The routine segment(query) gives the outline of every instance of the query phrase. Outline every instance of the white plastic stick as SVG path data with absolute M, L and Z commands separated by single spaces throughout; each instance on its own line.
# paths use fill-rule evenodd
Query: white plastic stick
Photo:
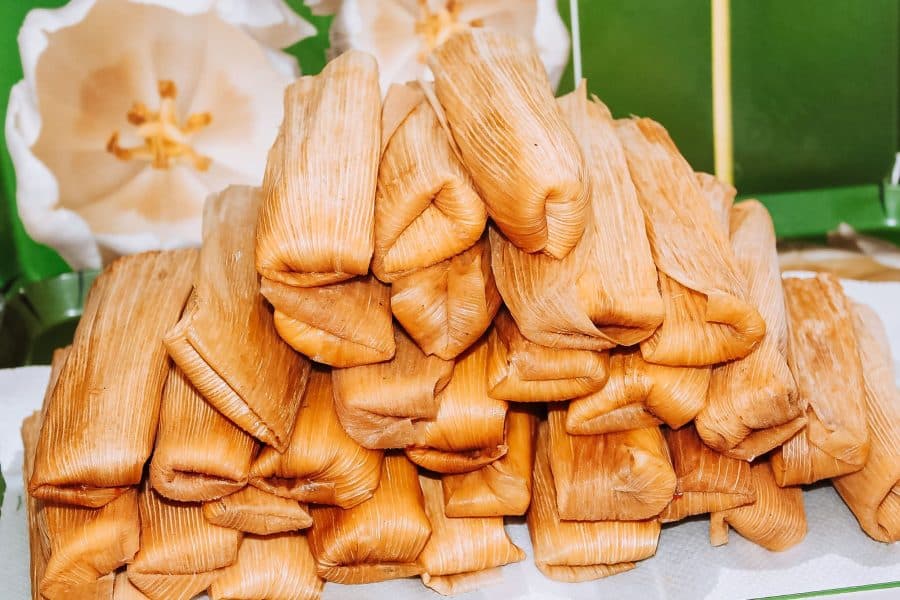
M 574 87 L 577 88 L 582 80 L 582 65 L 581 42 L 579 15 L 578 0 L 570 0 L 570 15 L 572 35 L 573 63 L 574 83 Z

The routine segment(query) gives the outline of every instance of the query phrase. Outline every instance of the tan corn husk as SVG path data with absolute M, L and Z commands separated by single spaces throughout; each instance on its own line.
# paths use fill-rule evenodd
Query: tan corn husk
M 771 462 L 775 478 L 780 486 L 807 484 L 820 480 L 858 471 L 866 464 L 870 444 L 866 413 L 865 384 L 857 339 L 854 334 L 851 306 L 837 278 L 828 274 L 820 274 L 813 278 L 805 279 L 790 278 L 783 281 L 790 336 L 790 366 L 797 384 L 801 403 L 806 407 L 807 425 L 772 454 Z
M 332 371 L 335 410 L 343 428 L 352 439 L 364 447 L 372 449 L 401 448 L 413 444 L 423 419 L 434 419 L 437 415 L 439 406 L 437 395 L 449 383 L 454 364 L 434 356 L 426 356 L 398 326 L 394 332 L 396 352 L 391 361 L 343 369 L 336 369 Z
M 468 473 L 443 475 L 442 480 L 444 499 L 444 512 L 449 517 L 490 517 L 524 514 L 530 502 L 531 494 L 535 435 L 537 419 L 533 412 L 520 406 L 511 406 L 508 411 L 506 425 L 506 442 L 508 450 L 505 456 L 477 470 Z
M 876 313 L 867 306 L 857 304 L 853 305 L 854 329 L 859 348 L 866 390 L 866 410 L 871 442 L 868 459 L 865 466 L 858 472 L 833 479 L 832 483 L 856 517 L 864 531 L 874 539 L 885 542 L 900 542 L 900 393 L 897 389 L 890 348 L 884 328 Z
M 372 275 L 344 282 L 316 288 L 297 288 L 265 279 L 262 280 L 261 292 L 274 307 L 274 323 L 279 335 L 294 349 L 315 361 L 337 367 L 350 367 L 389 360 L 395 353 L 390 306 L 390 287 L 382 284 Z
M 701 172 L 695 172 L 696 180 L 702 194 L 711 208 L 723 232 L 729 232 L 731 228 L 731 212 L 737 192 L 734 187 L 720 180 L 713 175 Z
M 125 571 L 121 571 L 115 576 L 112 600 L 148 600 L 147 596 L 145 595 L 132 584 Z
M 444 110 L 462 159 L 487 206 L 488 214 L 513 243 L 527 252 L 543 252 L 556 258 L 564 258 L 578 241 L 588 220 L 589 176 L 576 139 L 564 120 L 536 50 L 529 40 L 509 34 L 485 29 L 468 29 L 451 37 L 430 55 L 429 64 L 435 76 L 435 92 Z
M 444 514 L 444 499 L 440 479 L 429 476 L 420 476 L 419 480 L 424 499 L 424 508 L 430 522 L 432 534 L 418 558 L 423 570 L 422 579 L 425 585 L 438 591 L 462 587 L 453 579 L 463 579 L 462 577 L 525 559 L 525 553 L 511 541 L 504 528 L 502 516 L 489 517 L 450 518 Z
M 712 373 L 707 404 L 696 417 L 697 431 L 706 443 L 720 452 L 736 458 L 751 460 L 784 443 L 805 425 L 806 419 L 794 379 L 787 365 L 788 333 L 773 223 L 766 208 L 754 199 L 737 204 L 731 211 L 731 242 L 739 267 L 749 283 L 749 298 L 766 321 L 767 331 L 760 345 L 744 358 L 715 367 Z
M 153 488 L 167 498 L 180 501 L 209 501 L 235 492 L 247 484 L 250 467 L 257 445 L 254 439 L 231 422 L 204 400 L 180 369 L 172 364 L 164 389 L 155 449 L 149 468 L 149 481 Z
M 770 462 L 765 461 L 751 465 L 751 480 L 756 499 L 754 503 L 711 514 L 710 527 L 710 540 L 712 545 L 717 546 L 727 543 L 729 526 L 733 528 L 745 538 L 771 551 L 780 551 L 785 550 L 801 542 L 806 535 L 807 527 L 802 490 L 798 487 L 781 487 L 776 483 Z
M 601 434 L 659 425 L 664 422 L 671 427 L 680 427 L 691 420 L 705 404 L 710 375 L 710 368 L 672 367 L 647 363 L 642 359 L 638 349 L 627 349 L 610 352 L 609 378 L 603 387 L 594 393 L 572 400 L 569 404 L 566 421 L 566 429 L 570 434 L 581 435 Z
M 565 429 L 566 409 L 565 405 L 551 405 L 548 409 L 548 459 L 555 484 L 557 510 L 560 518 L 567 520 L 602 521 L 627 521 L 654 518 L 671 502 L 676 485 L 676 480 L 664 438 L 658 427 L 653 427 L 593 436 L 577 436 L 568 434 Z
M 489 246 L 485 237 L 470 248 L 450 259 L 394 280 L 391 290 L 391 308 L 395 317 L 423 350 L 446 360 L 454 359 L 478 340 L 489 327 L 502 302 L 491 271 Z
M 665 435 L 677 480 L 674 497 L 660 515 L 660 520 L 664 523 L 677 521 L 692 515 L 721 511 L 755 502 L 755 496 L 750 473 L 750 465 L 745 461 L 725 456 L 707 447 L 701 440 L 693 426 L 687 426 L 677 430 L 668 430 Z
M 284 119 L 279 134 L 269 153 L 263 185 L 265 195 L 256 238 L 256 267 L 264 278 L 295 286 L 312 287 L 334 283 L 367 273 L 374 246 L 374 208 L 381 133 L 381 98 L 376 60 L 366 53 L 350 50 L 329 62 L 319 75 L 302 77 L 285 90 Z
M 250 476 L 252 485 L 272 494 L 298 501 L 337 505 L 344 508 L 352 507 L 371 497 L 378 484 L 381 470 L 382 452 L 363 448 L 349 437 L 341 426 L 334 408 L 331 374 L 326 370 L 315 368 L 312 373 L 287 450 L 283 454 L 270 447 L 264 448 L 252 466 Z
M 507 402 L 488 397 L 486 376 L 487 358 L 487 343 L 483 338 L 459 358 L 454 368 L 453 374 L 446 388 L 438 396 L 439 408 L 436 418 L 421 422 L 416 443 L 406 449 L 406 455 L 413 463 L 438 473 L 463 473 L 478 469 L 504 456 L 508 450 L 505 440 L 505 426 Z
M 317 563 L 318 575 L 328 581 L 350 584 L 368 583 L 422 574 L 422 568 L 416 561 L 431 534 L 431 527 L 425 511 L 416 468 L 401 454 L 389 454 L 384 458 L 378 488 L 370 499 L 348 510 L 333 507 L 319 506 L 311 507 L 314 524 L 308 535 L 310 546 Z M 372 540 L 362 545 L 359 540 Z
M 209 595 L 212 600 L 256 600 L 262 598 L 266 600 L 315 600 L 319 598 L 324 582 L 317 576 L 315 562 L 310 551 L 306 535 L 295 533 L 272 535 L 273 536 L 246 536 L 242 542 L 235 563 L 221 570 L 210 586 Z
M 312 520 L 305 506 L 295 500 L 279 497 L 248 485 L 240 491 L 215 501 L 203 504 L 203 515 L 211 524 L 258 535 L 268 535 L 305 529 L 312 525 Z
M 260 202 L 259 189 L 242 186 L 232 186 L 208 199 L 204 206 L 203 223 L 203 241 L 193 294 L 181 319 L 166 337 L 167 348 L 174 360 L 209 403 L 241 428 L 265 443 L 283 450 L 295 418 L 309 371 L 309 361 L 293 352 L 278 336 L 270 309 L 259 292 L 259 279 L 254 266 L 254 237 Z
M 373 273 L 382 281 L 392 282 L 405 273 L 434 265 L 463 252 L 481 237 L 487 218 L 486 208 L 473 186 L 471 178 L 454 153 L 451 143 L 434 110 L 419 89 L 419 104 L 410 110 L 405 98 L 410 94 L 409 86 L 392 85 L 385 100 L 382 120 L 383 152 L 379 168 L 375 201 Z M 390 113 L 398 103 L 407 116 L 395 125 L 396 117 Z M 399 93 L 401 99 L 392 98 Z
M 163 384 L 168 373 L 168 361 L 162 339 L 164 334 L 178 319 L 191 288 L 191 279 L 197 256 L 194 249 L 143 253 L 118 259 L 97 277 L 90 292 L 67 360 L 48 403 L 36 453 L 34 473 L 28 491 L 43 500 L 95 507 L 102 506 L 140 482 L 145 462 L 150 457 L 156 432 Z
M 527 516 L 528 528 L 533 547 L 536 566 L 543 574 L 552 579 L 568 582 L 586 581 L 620 573 L 634 568 L 635 562 L 652 556 L 656 552 L 660 529 L 659 521 L 655 519 L 642 521 L 563 521 L 557 511 L 556 488 L 548 456 L 549 434 L 547 423 L 540 423 L 538 432 L 535 462 L 533 497 Z
M 662 126 L 648 119 L 625 119 L 617 121 L 617 132 L 625 148 L 629 167 L 645 217 L 652 253 L 659 272 L 659 281 L 665 307 L 665 318 L 660 328 L 640 345 L 644 360 L 672 366 L 706 366 L 746 356 L 760 341 L 766 330 L 765 321 L 747 299 L 747 287 L 720 221 L 702 192 L 695 175 Z

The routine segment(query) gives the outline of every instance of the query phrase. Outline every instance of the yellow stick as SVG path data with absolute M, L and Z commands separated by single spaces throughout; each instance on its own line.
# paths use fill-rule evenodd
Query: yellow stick
M 730 0 L 711 0 L 712 48 L 713 125 L 713 133 L 715 168 L 715 173 L 718 178 L 733 185 L 733 134 L 732 111 L 731 78 L 730 19 Z

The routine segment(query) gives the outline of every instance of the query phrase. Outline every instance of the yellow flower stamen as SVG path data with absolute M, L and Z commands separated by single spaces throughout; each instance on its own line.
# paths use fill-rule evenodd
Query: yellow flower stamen
M 459 22 L 458 18 L 460 7 L 457 0 L 446 0 L 444 7 L 435 12 L 429 11 L 428 0 L 418 0 L 420 12 L 420 17 L 415 26 L 415 33 L 423 38 L 424 48 L 418 53 L 418 62 L 425 63 L 429 54 L 454 33 L 468 27 L 480 27 L 484 25 L 479 18 L 466 23 Z

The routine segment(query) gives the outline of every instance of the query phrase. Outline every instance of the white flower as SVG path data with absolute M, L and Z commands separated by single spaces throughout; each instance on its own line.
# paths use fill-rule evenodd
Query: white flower
M 116 255 L 149 249 L 199 244 L 201 207 L 207 195 L 233 183 L 260 184 L 268 151 L 282 118 L 283 88 L 298 75 L 296 60 L 278 50 L 316 32 L 281 0 L 73 0 L 60 9 L 30 11 L 18 37 L 25 78 L 11 91 L 6 124 L 6 138 L 16 171 L 18 211 L 24 226 L 33 239 L 55 248 L 74 269 L 95 268 Z

